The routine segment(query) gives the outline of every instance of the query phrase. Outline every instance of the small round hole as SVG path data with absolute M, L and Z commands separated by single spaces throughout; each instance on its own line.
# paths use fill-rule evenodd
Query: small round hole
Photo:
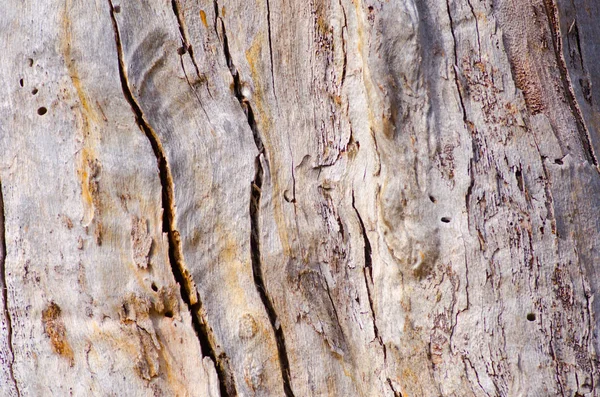
M 536 316 L 535 313 L 528 313 L 526 317 L 528 321 L 532 321 L 531 322 L 536 320 Z
M 159 291 L 158 290 L 158 288 L 154 282 L 151 285 L 152 290 L 155 292 Z
M 120 5 L 115 5 L 113 9 L 114 9 L 114 13 L 120 13 L 121 10 Z
M 37 114 L 41 116 L 46 114 L 47 113 L 47 109 L 44 107 L 40 107 L 39 109 L 38 107 Z
M 173 316 L 173 312 L 171 311 L 166 311 L 165 313 L 165 317 L 172 318 Z
M 563 159 L 556 159 L 554 160 L 555 164 L 562 165 L 565 163 L 561 160 Z
M 179 55 L 183 55 L 186 54 L 187 50 L 183 45 L 182 47 L 180 47 L 177 51 L 177 52 Z
M 31 92 L 33 94 L 31 95 L 36 95 L 38 93 L 38 89 L 37 88 L 33 88 Z
M 29 67 L 33 67 L 34 61 L 32 58 L 28 58 L 28 63 Z
M 24 80 L 21 78 L 19 81 L 19 84 L 22 88 L 24 85 Z
M 430 195 L 429 198 L 432 203 L 436 203 L 437 200 L 436 200 L 434 196 Z
M 445 223 L 450 223 L 450 221 L 451 221 L 449 217 L 443 217 L 442 216 L 441 221 Z

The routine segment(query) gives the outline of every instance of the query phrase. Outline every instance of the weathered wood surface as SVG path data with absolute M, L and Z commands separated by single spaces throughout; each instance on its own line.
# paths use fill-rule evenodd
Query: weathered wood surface
M 600 148 L 600 68 L 600 5 L 592 0 L 373 1 L 111 0 L 4 0 L 0 6 L 2 96 L 0 112 L 0 394 L 8 396 L 77 395 L 278 396 L 597 396 L 600 272 L 600 182 L 597 159 Z

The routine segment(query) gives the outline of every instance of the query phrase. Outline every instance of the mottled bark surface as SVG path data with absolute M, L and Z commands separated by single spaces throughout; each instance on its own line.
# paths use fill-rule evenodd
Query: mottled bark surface
M 598 169 L 600 118 L 600 4 L 592 0 L 392 0 L 388 1 L 96 0 L 7 1 L 0 5 L 2 95 L 0 113 L 0 394 L 8 396 L 74 395 L 123 396 L 597 396 L 600 290 L 600 176 Z

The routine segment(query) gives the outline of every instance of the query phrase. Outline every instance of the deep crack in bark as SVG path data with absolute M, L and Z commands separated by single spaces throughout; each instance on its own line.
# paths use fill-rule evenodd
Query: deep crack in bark
M 256 172 L 254 180 L 251 185 L 250 215 L 251 225 L 251 234 L 250 238 L 251 250 L 251 257 L 254 283 L 264 306 L 266 310 L 276 338 L 279 359 L 282 375 L 285 396 L 290 397 L 294 396 L 291 386 L 289 367 L 290 369 L 283 331 L 272 303 L 267 293 L 262 271 L 262 267 L 260 249 L 260 204 L 262 184 L 263 172 L 259 154 L 256 158 L 255 163 Z
M 276 341 L 283 383 L 284 392 L 287 397 L 293 397 L 294 395 L 291 385 L 290 368 L 283 330 L 279 322 L 277 314 L 267 291 L 263 276 L 260 249 L 260 202 L 263 176 L 264 172 L 261 162 L 261 155 L 268 167 L 268 162 L 264 145 L 257 126 L 252 108 L 248 100 L 242 93 L 242 86 L 239 74 L 233 62 L 229 47 L 225 26 L 219 15 L 218 1 L 214 1 L 215 17 L 215 28 L 218 28 L 219 21 L 222 32 L 223 50 L 227 65 L 233 78 L 233 83 L 234 94 L 239 102 L 242 109 L 247 117 L 247 121 L 252 132 L 255 144 L 259 152 L 255 159 L 255 177 L 251 184 L 250 216 L 251 224 L 251 233 L 250 238 L 252 267 L 255 286 L 271 323 Z
M 544 0 L 544 5 L 548 20 L 550 30 L 552 38 L 555 56 L 567 102 L 575 119 L 576 124 L 581 144 L 587 160 L 595 166 L 597 171 L 599 166 L 591 141 L 590 135 L 584 120 L 581 110 L 579 106 L 573 89 L 568 70 L 562 51 L 563 47 L 558 14 L 558 10 L 553 0 Z
M 382 347 L 384 362 L 387 358 L 387 352 L 386 347 L 379 333 L 378 327 L 377 327 L 371 288 L 371 284 L 373 284 L 372 267 L 372 248 L 367 233 L 365 225 L 359 212 L 355 205 L 355 201 L 354 190 L 352 192 L 352 207 L 354 210 L 358 219 L 364 243 L 364 255 L 365 265 L 363 271 L 369 304 L 370 309 L 373 321 L 373 329 L 375 337 Z
M 394 397 L 403 397 L 402 393 L 395 390 L 394 385 L 393 387 L 392 380 L 389 378 L 387 378 L 387 382 L 394 395 Z
M 457 46 L 457 42 L 454 31 L 454 24 L 453 19 L 451 14 L 451 10 L 449 0 L 446 0 L 447 9 L 448 17 L 449 17 L 450 31 L 453 39 L 454 59 L 454 63 L 453 67 L 455 75 L 455 83 L 457 90 L 460 105 L 462 110 L 463 118 L 464 123 L 467 124 L 468 122 L 465 108 L 461 90 L 461 84 L 459 78 L 458 61 Z
M 108 0 L 115 38 L 118 60 L 119 75 L 123 93 L 125 98 L 130 105 L 138 127 L 143 131 L 150 143 L 157 161 L 162 191 L 163 223 L 163 231 L 168 237 L 169 260 L 174 277 L 180 288 L 182 299 L 190 311 L 194 330 L 199 341 L 203 355 L 210 357 L 214 363 L 219 380 L 221 396 L 226 397 L 237 395 L 231 371 L 226 366 L 227 359 L 222 353 L 217 360 L 211 328 L 202 314 L 203 310 L 202 305 L 191 276 L 185 266 L 179 233 L 175 228 L 175 221 L 174 187 L 171 173 L 162 144 L 156 133 L 145 119 L 142 110 L 133 95 L 128 82 L 119 30 L 112 1 Z
M 180 12 L 179 7 L 177 0 L 172 0 L 171 4 L 173 12 L 177 20 L 180 34 L 182 43 L 184 47 L 185 51 L 190 52 L 190 57 L 196 71 L 198 79 L 202 77 L 198 66 L 195 59 L 194 54 L 193 46 L 189 43 L 189 39 L 185 31 L 184 22 L 183 18 Z
M 18 396 L 20 396 L 20 392 L 14 374 L 13 366 L 15 359 L 14 351 L 12 343 L 12 323 L 10 313 L 8 309 L 8 296 L 6 276 L 6 257 L 7 253 L 5 235 L 5 218 L 3 197 L 2 188 L 2 184 L 0 181 L 0 288 L 2 291 L 4 305 L 3 306 L 4 315 L 6 319 L 7 343 L 9 349 L 12 356 L 12 358 L 8 364 L 10 377 L 14 384 Z
M 215 13 L 217 20 L 221 22 L 221 27 L 223 34 L 222 41 L 223 39 L 223 49 L 227 64 L 233 79 L 233 83 L 234 94 L 238 101 L 247 118 L 247 121 L 253 134 L 255 143 L 260 155 L 264 150 L 264 146 L 257 127 L 253 111 L 251 105 L 242 93 L 242 86 L 239 74 L 234 64 L 230 53 L 226 31 L 224 24 L 218 13 L 218 4 L 215 0 Z
M 273 89 L 273 93 L 277 103 L 277 97 L 275 85 L 274 74 L 274 65 L 273 58 L 272 39 L 271 26 L 270 9 L 270 4 L 269 0 L 266 0 L 267 14 L 268 39 L 269 47 L 270 62 L 271 72 L 271 77 Z

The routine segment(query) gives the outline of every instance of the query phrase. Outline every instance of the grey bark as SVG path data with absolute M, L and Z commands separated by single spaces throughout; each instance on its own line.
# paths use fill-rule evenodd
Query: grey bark
M 597 396 L 599 339 L 600 181 L 597 154 L 600 149 L 600 68 L 600 4 L 591 0 L 520 0 L 260 1 L 6 0 L 0 6 L 2 96 L 0 106 L 0 394 L 6 396 L 87 395 L 148 396 Z

